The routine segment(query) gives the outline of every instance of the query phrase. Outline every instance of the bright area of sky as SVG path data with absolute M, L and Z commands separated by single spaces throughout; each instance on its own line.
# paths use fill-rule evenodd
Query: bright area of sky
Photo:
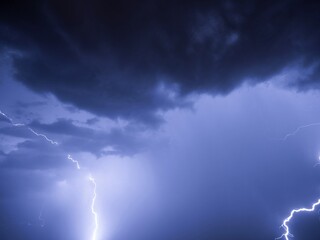
M 305 128 L 284 140 L 286 135 L 295 131 L 299 126 L 320 122 L 320 110 L 318 106 L 319 91 L 298 92 L 282 87 L 278 77 L 254 86 L 246 84 L 225 96 L 193 95 L 194 104 L 191 108 L 177 109 L 162 113 L 165 121 L 159 128 L 152 129 L 135 126 L 124 120 L 112 120 L 100 117 L 61 102 L 51 95 L 37 95 L 13 80 L 8 67 L 1 67 L 0 93 L 1 97 L 0 109 L 17 122 L 27 123 L 61 143 L 58 147 L 52 146 L 21 128 L 14 129 L 2 118 L 0 132 L 1 153 L 0 158 L 0 190 L 1 229 L 12 239 L 75 239 L 88 239 L 91 233 L 93 221 L 89 210 L 92 187 L 65 157 L 68 152 L 81 163 L 87 173 L 94 173 L 97 184 L 97 195 L 96 204 L 101 227 L 98 233 L 98 239 L 129 240 L 185 239 L 271 239 L 282 234 L 279 226 L 292 208 L 311 205 L 319 196 L 320 168 L 314 167 L 320 153 L 320 126 Z M 298 217 L 292 224 L 292 230 L 297 238 L 307 236 L 311 228 L 316 240 L 316 214 Z

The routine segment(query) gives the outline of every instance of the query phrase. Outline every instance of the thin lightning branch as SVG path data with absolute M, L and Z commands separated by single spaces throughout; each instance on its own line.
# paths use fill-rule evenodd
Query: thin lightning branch
M 24 126 L 35 135 L 39 137 L 41 137 L 45 139 L 47 141 L 54 145 L 58 145 L 58 142 L 52 140 L 47 137 L 46 135 L 42 134 L 39 133 L 34 130 L 30 127 L 27 127 L 27 125 L 22 123 L 14 123 L 13 120 L 0 110 L 0 115 L 1 115 L 7 119 L 10 123 L 12 126 L 17 127 Z
M 34 134 L 39 137 L 42 137 L 47 141 L 54 145 L 58 145 L 58 142 L 52 140 L 47 137 L 46 135 L 35 132 L 32 128 L 28 127 L 29 130 Z
M 289 216 L 284 220 L 281 226 L 285 231 L 286 232 L 279 237 L 275 239 L 280 239 L 285 238 L 285 240 L 289 240 L 289 237 L 293 237 L 293 236 L 290 232 L 289 226 L 288 225 L 293 217 L 294 215 L 294 214 L 302 212 L 313 212 L 318 205 L 320 205 L 320 199 L 318 199 L 318 201 L 313 204 L 311 208 L 305 208 L 295 209 L 291 211 Z
M 16 127 L 23 126 L 25 126 L 25 124 L 19 123 L 14 123 L 13 120 L 0 110 L 0 115 L 1 115 L 9 121 L 11 125 L 12 125 Z
M 300 125 L 297 129 L 296 127 L 296 130 L 290 133 L 289 133 L 282 138 L 283 141 L 285 141 L 290 137 L 291 137 L 295 135 L 301 130 L 305 128 L 311 127 L 314 126 L 320 126 L 320 122 L 316 122 L 318 123 L 313 123 L 301 126 Z
M 80 170 L 80 165 L 78 161 L 73 159 L 69 153 L 67 157 L 67 158 L 72 161 L 72 162 L 76 164 L 77 169 Z
M 91 211 L 94 216 L 94 219 L 95 225 L 91 240 L 96 240 L 96 238 L 98 227 L 98 216 L 95 210 L 95 203 L 97 194 L 96 193 L 96 184 L 95 179 L 91 176 L 90 175 L 89 179 L 92 183 L 94 187 L 93 194 L 93 196 L 91 206 Z
M 281 226 L 285 231 L 281 236 L 276 238 L 276 240 L 278 240 L 284 238 L 285 240 L 289 240 L 289 238 L 294 237 L 293 234 L 290 233 L 290 230 L 288 225 L 296 213 L 305 212 L 311 212 L 315 211 L 315 208 L 320 205 L 320 199 L 318 199 L 317 202 L 313 203 L 312 207 L 310 208 L 304 208 L 294 209 L 291 211 L 289 216 L 285 219 L 284 220 Z M 305 125 L 300 126 L 294 131 L 285 135 L 283 139 L 281 140 L 285 141 L 290 137 L 291 137 L 297 134 L 302 129 L 314 126 L 320 126 L 320 122 L 316 122 L 318 123 L 313 123 Z M 315 167 L 318 165 L 320 165 L 320 155 L 318 158 L 318 162 L 313 166 Z

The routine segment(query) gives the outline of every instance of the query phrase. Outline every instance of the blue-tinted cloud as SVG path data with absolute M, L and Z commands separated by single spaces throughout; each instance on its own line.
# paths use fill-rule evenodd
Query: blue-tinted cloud
M 304 66 L 314 66 L 319 60 L 319 44 L 318 21 L 319 3 L 300 1 L 271 1 L 266 2 L 246 1 L 241 4 L 235 1 L 217 1 L 208 3 L 196 1 L 181 2 L 177 1 L 142 1 L 133 4 L 126 1 L 117 1 L 105 2 L 97 1 L 80 3 L 71 1 L 61 3 L 53 1 L 27 3 L 18 1 L 2 5 L 0 40 L 4 49 L 10 49 L 16 78 L 30 88 L 41 93 L 52 93 L 61 100 L 99 115 L 106 116 L 116 119 L 119 117 L 156 125 L 162 122 L 158 112 L 185 105 L 185 96 L 191 93 L 205 92 L 213 94 L 228 93 L 245 81 L 258 82 L 264 81 L 298 61 Z M 306 89 L 318 86 L 319 68 L 317 65 L 307 80 L 297 85 Z

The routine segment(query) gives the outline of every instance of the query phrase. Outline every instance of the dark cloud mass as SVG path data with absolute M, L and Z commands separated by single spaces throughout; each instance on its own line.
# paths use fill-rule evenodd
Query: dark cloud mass
M 61 100 L 97 114 L 115 118 L 120 117 L 152 124 L 159 123 L 158 111 L 164 110 L 183 105 L 185 96 L 194 92 L 227 93 L 246 80 L 253 82 L 263 81 L 293 64 L 298 64 L 303 67 L 314 66 L 307 81 L 293 83 L 307 89 L 318 84 L 319 69 L 318 65 L 320 50 L 320 34 L 318 29 L 320 4 L 316 1 L 145 1 L 68 1 L 11 1 L 0 5 L 0 42 L 3 50 L 11 50 L 17 79 L 32 89 L 39 92 L 51 92 Z
M 140 133 L 135 129 L 130 128 L 130 126 L 123 129 L 113 128 L 108 132 L 104 131 L 94 130 L 89 128 L 76 126 L 70 121 L 62 119 L 58 119 L 57 122 L 50 124 L 42 124 L 36 121 L 33 122 L 29 125 L 36 129 L 50 134 L 58 134 L 64 136 L 68 136 L 68 138 L 64 140 L 62 144 L 66 150 L 81 151 L 85 150 L 99 156 L 103 151 L 106 146 L 112 147 L 114 150 L 110 152 L 113 154 L 117 153 L 121 155 L 131 155 L 137 152 L 143 148 L 142 145 L 148 146 L 147 145 L 146 139 L 142 137 Z M 0 131 L 1 134 L 1 128 Z

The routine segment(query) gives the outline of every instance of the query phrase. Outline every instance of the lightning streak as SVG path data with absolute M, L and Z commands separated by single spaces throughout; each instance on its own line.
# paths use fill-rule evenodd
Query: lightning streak
M 96 193 L 96 184 L 95 179 L 91 176 L 90 175 L 89 179 L 91 183 L 92 183 L 94 187 L 93 192 L 93 196 L 91 204 L 91 211 L 94 218 L 95 225 L 91 240 L 95 240 L 97 239 L 96 234 L 97 236 L 98 224 L 98 215 L 96 211 L 95 210 L 95 203 L 97 194 Z M 35 135 L 43 138 L 50 143 L 54 145 L 58 145 L 58 142 L 55 141 L 49 138 L 45 135 L 37 132 L 30 127 L 25 124 L 21 123 L 14 123 L 14 121 L 4 113 L 0 110 L 0 115 L 2 115 L 12 126 L 17 127 L 25 127 Z M 75 164 L 77 168 L 77 170 L 80 170 L 80 165 L 78 161 L 72 158 L 73 157 L 69 154 L 68 153 L 67 158 Z M 42 217 L 42 213 L 42 209 L 38 218 L 42 223 L 41 226 L 42 227 L 45 225 L 44 220 Z
M 276 239 L 280 239 L 284 238 L 285 240 L 289 240 L 289 238 L 293 237 L 293 234 L 290 233 L 290 230 L 288 225 L 296 213 L 305 212 L 312 212 L 314 211 L 316 207 L 320 205 L 320 199 L 318 199 L 317 202 L 313 203 L 311 208 L 304 208 L 294 209 L 291 211 L 289 216 L 285 219 L 284 220 L 281 226 L 285 231 L 281 236 L 276 238 Z M 320 126 L 320 122 L 316 122 L 318 123 L 313 123 L 305 125 L 300 126 L 294 131 L 285 135 L 283 139 L 281 140 L 285 141 L 290 137 L 291 137 L 297 134 L 302 129 L 314 126 Z M 314 165 L 316 166 L 320 164 L 320 155 L 318 158 L 319 162 Z
M 293 236 L 290 232 L 289 226 L 288 225 L 293 217 L 294 215 L 294 214 L 302 212 L 313 212 L 318 205 L 320 205 L 320 199 L 318 199 L 318 201 L 314 203 L 313 204 L 311 208 L 305 208 L 295 209 L 291 211 L 289 216 L 284 220 L 281 226 L 285 231 L 286 232 L 279 237 L 275 239 L 280 239 L 285 238 L 285 240 L 289 240 L 289 237 L 293 237 Z
M 90 175 L 89 179 L 92 183 L 94 187 L 93 194 L 94 192 L 91 205 L 91 211 L 94 216 L 94 219 L 95 225 L 91 240 L 96 240 L 96 238 L 98 227 L 98 216 L 95 210 L 95 203 L 97 194 L 96 193 L 96 184 L 95 179 L 91 176 Z
M 311 127 L 314 126 L 320 126 L 320 122 L 316 122 L 318 123 L 313 123 L 305 125 L 300 126 L 297 128 L 296 129 L 296 130 L 290 133 L 289 133 L 282 138 L 283 141 L 285 141 L 290 137 L 294 136 L 295 135 L 301 130 L 305 128 Z
M 50 139 L 49 139 L 46 135 L 35 132 L 32 128 L 28 127 L 29 130 L 34 134 L 39 137 L 42 137 L 47 141 L 54 145 L 58 145 L 58 143 L 57 142 Z
M 80 170 L 80 166 L 78 161 L 73 159 L 69 153 L 67 157 L 67 158 L 72 161 L 72 162 L 76 164 L 77 169 Z
M 10 124 L 16 127 L 23 126 L 25 126 L 25 124 L 19 123 L 14 123 L 13 120 L 0 110 L 0 115 L 1 115 L 10 122 Z
M 6 119 L 8 120 L 11 125 L 15 127 L 19 127 L 24 126 L 22 127 L 27 127 L 27 129 L 35 135 L 39 137 L 41 137 L 45 139 L 47 141 L 54 145 L 58 145 L 58 142 L 54 141 L 46 136 L 46 135 L 39 133 L 34 130 L 30 127 L 29 128 L 26 124 L 20 123 L 14 123 L 13 120 L 0 110 L 0 115 L 1 115 Z

